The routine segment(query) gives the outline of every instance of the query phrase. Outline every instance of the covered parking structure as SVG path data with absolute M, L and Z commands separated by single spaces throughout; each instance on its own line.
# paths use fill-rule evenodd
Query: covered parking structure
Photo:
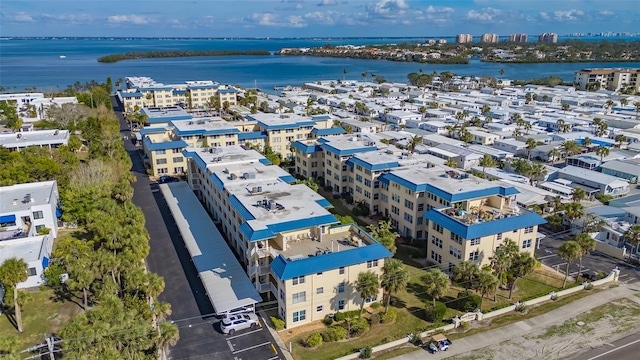
M 242 308 L 250 308 L 255 309 L 255 304 L 263 301 L 244 270 L 232 252 L 221 234 L 188 185 L 184 182 L 173 183 L 160 185 L 161 190 L 175 221 L 209 298 L 215 310 L 218 315 L 225 314 L 235 309 Z

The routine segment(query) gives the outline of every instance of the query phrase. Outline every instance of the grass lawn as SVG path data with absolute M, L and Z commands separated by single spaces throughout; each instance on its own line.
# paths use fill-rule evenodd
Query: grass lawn
M 46 289 L 48 290 L 23 290 L 28 292 L 30 299 L 22 308 L 23 333 L 18 333 L 16 329 L 10 321 L 6 314 L 0 315 L 0 338 L 11 337 L 15 337 L 19 345 L 19 349 L 25 349 L 43 341 L 43 334 L 53 334 L 63 327 L 66 322 L 73 316 L 82 310 L 79 306 L 71 302 L 67 302 L 55 301 L 54 290 Z
M 391 359 L 398 356 L 414 352 L 415 351 L 427 351 L 423 349 L 418 347 L 412 346 L 407 346 L 409 347 L 404 347 L 389 351 L 377 356 L 373 356 L 372 358 L 378 360 L 384 360 Z

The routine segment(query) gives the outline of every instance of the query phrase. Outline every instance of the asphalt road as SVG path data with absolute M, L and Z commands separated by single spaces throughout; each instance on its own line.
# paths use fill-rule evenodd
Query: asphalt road
M 131 170 L 138 180 L 132 185 L 134 189 L 133 203 L 141 208 L 145 216 L 147 230 L 150 236 L 150 253 L 146 260 L 148 269 L 164 277 L 165 289 L 159 297 L 160 301 L 171 303 L 172 314 L 167 318 L 179 327 L 180 339 L 177 344 L 169 349 L 169 359 L 175 360 L 184 359 L 199 359 L 234 360 L 248 359 L 265 360 L 284 359 L 272 336 L 261 321 L 259 329 L 239 331 L 232 336 L 221 334 L 218 319 L 212 316 L 214 310 L 200 280 L 169 209 L 156 183 L 151 181 L 147 175 L 138 149 L 130 138 L 130 130 L 121 113 L 115 111 L 120 121 L 122 138 L 133 163 Z
M 640 358 L 640 332 L 630 335 L 618 340 L 587 351 L 573 358 L 575 360 L 635 360 Z
M 621 270 L 620 281 L 626 283 L 637 282 L 640 278 L 640 269 L 634 267 L 625 262 L 605 255 L 599 252 L 595 251 L 582 257 L 582 273 L 594 275 L 599 272 L 603 272 L 608 275 L 611 270 L 617 267 Z M 539 228 L 540 233 L 547 235 L 540 242 L 539 246 L 536 250 L 536 254 L 539 261 L 548 266 L 564 274 L 566 267 L 566 262 L 558 256 L 558 248 L 566 241 L 570 240 L 574 237 L 567 233 L 554 234 L 543 228 Z M 580 269 L 578 260 L 569 266 L 569 276 L 573 277 L 577 276 Z

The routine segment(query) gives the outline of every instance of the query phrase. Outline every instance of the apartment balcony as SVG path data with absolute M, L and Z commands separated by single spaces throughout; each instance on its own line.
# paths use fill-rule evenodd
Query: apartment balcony
M 270 274 L 271 270 L 269 265 L 253 265 L 249 267 L 248 276 L 252 276 L 257 273 L 257 274 L 262 275 L 266 275 Z
M 276 297 L 278 293 L 277 288 L 273 283 L 269 282 L 263 283 L 255 282 L 254 284 L 259 293 L 265 293 L 271 291 Z
M 266 257 L 276 258 L 279 254 L 277 250 L 270 246 L 266 246 L 261 248 L 257 247 L 256 248 L 252 248 L 250 252 L 250 257 L 257 256 L 259 257 L 257 258 L 268 258 Z

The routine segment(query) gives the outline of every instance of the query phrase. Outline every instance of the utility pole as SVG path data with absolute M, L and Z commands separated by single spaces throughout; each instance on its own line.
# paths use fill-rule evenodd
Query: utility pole
M 56 360 L 54 355 L 56 351 L 55 346 L 63 341 L 63 340 L 55 338 L 54 336 L 47 336 L 45 333 L 44 336 L 45 344 L 39 344 L 33 347 L 21 351 L 21 353 L 32 352 L 39 352 L 38 354 L 26 358 L 23 360 L 32 359 L 37 359 L 42 358 L 42 355 L 49 355 L 49 360 Z M 42 352 L 43 349 L 46 349 L 46 352 Z

